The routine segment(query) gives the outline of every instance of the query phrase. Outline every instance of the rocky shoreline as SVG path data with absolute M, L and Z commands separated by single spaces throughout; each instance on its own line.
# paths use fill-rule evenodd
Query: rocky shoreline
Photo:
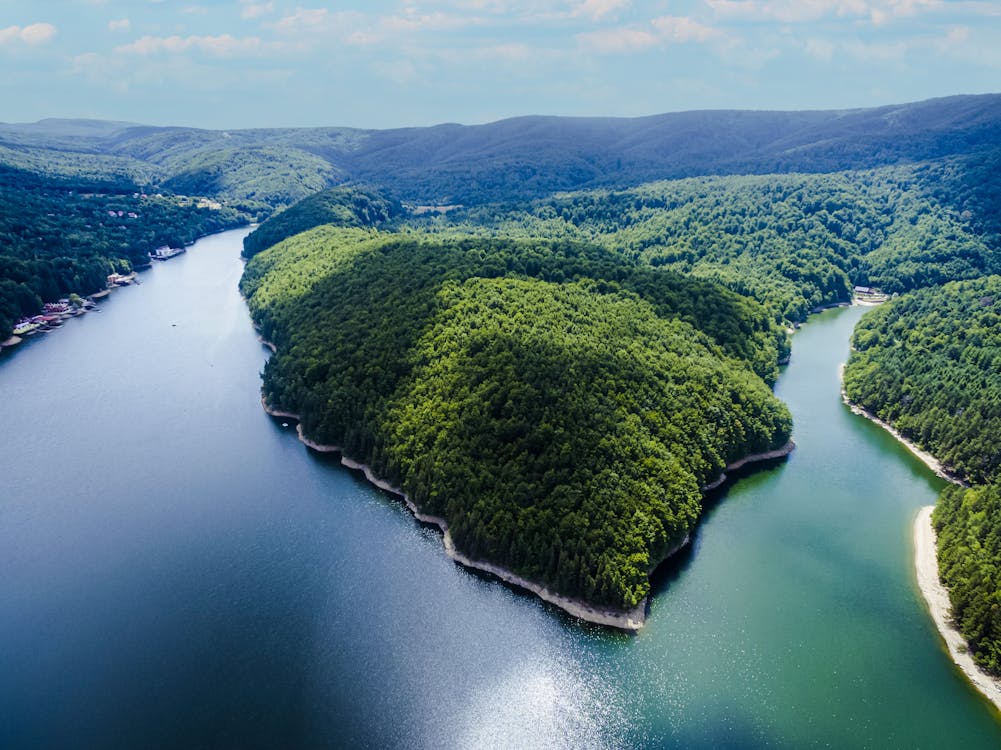
M 754 454 L 750 454 L 726 466 L 718 478 L 711 483 L 701 488 L 703 493 L 711 491 L 719 487 L 728 479 L 727 472 L 735 471 L 750 463 L 770 460 L 784 457 L 789 455 L 795 448 L 795 443 L 790 439 L 787 443 L 780 447 L 772 450 Z
M 845 363 L 839 367 L 839 377 L 841 385 L 841 394 L 842 400 L 854 414 L 861 416 L 878 425 L 888 432 L 939 477 L 955 484 L 968 487 L 968 483 L 951 472 L 936 458 L 928 452 L 923 450 L 888 423 L 882 420 L 877 416 L 860 405 L 850 400 L 844 386 L 844 375 Z
M 369 482 L 380 489 L 400 497 L 417 520 L 423 523 L 437 526 L 443 534 L 443 543 L 447 556 L 466 567 L 490 574 L 510 584 L 529 591 L 545 601 L 582 620 L 631 632 L 635 632 L 642 628 L 646 621 L 647 598 L 633 609 L 625 610 L 596 606 L 585 601 L 563 596 L 536 582 L 526 579 L 499 565 L 485 561 L 471 559 L 456 549 L 450 534 L 447 521 L 443 518 L 423 513 L 401 489 L 376 476 L 368 466 L 345 456 L 339 446 L 320 444 L 306 436 L 302 428 L 300 415 L 271 407 L 262 396 L 261 401 L 263 409 L 273 417 L 293 419 L 298 422 L 296 429 L 299 440 L 309 448 L 321 453 L 340 453 L 340 463 L 349 469 L 361 471 Z M 795 448 L 792 440 L 776 450 L 750 455 L 728 465 L 718 479 L 703 489 L 704 492 L 719 487 L 727 480 L 726 471 L 733 471 L 749 463 L 787 456 Z M 688 536 L 666 554 L 666 559 L 685 546 L 688 541 Z M 270 348 L 272 344 L 262 339 L 262 343 Z

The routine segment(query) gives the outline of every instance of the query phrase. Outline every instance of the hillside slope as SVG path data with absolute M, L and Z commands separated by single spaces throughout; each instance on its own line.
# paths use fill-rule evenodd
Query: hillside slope
M 701 511 L 700 490 L 736 459 L 784 446 L 792 429 L 790 415 L 761 378 L 773 379 L 785 336 L 761 306 L 716 285 L 638 266 L 620 255 L 578 243 L 431 237 L 324 226 L 295 236 L 253 257 L 241 283 L 256 324 L 278 348 L 265 367 L 263 391 L 269 405 L 301 414 L 304 433 L 318 442 L 334 444 L 404 490 L 423 511 L 445 517 L 458 550 L 475 559 L 500 564 L 565 596 L 620 609 L 634 608 L 649 592 L 648 575 L 667 552 L 687 535 Z

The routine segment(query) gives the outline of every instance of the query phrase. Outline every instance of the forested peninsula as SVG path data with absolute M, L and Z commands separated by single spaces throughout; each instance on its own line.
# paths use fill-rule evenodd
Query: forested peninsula
M 956 176 L 972 174 L 968 164 L 952 157 L 923 164 L 819 175 L 787 174 L 699 177 L 468 206 L 408 207 L 374 188 L 332 188 L 278 213 L 245 239 L 245 255 L 251 258 L 242 284 L 255 321 L 278 350 L 264 372 L 264 396 L 270 407 L 302 415 L 301 431 L 317 444 L 335 445 L 407 495 L 419 512 L 446 519 L 450 536 L 465 559 L 488 561 L 565 596 L 627 612 L 643 599 L 651 569 L 688 534 L 701 511 L 700 492 L 739 456 L 779 449 L 789 434 L 781 419 L 761 417 L 768 391 L 732 389 L 750 373 L 771 386 L 790 350 L 783 329 L 802 322 L 812 310 L 851 301 L 855 285 L 895 295 L 957 279 L 976 279 L 999 268 L 983 211 L 994 201 L 989 192 Z M 722 383 L 729 395 L 717 400 L 704 383 Z M 686 323 L 705 339 L 663 324 L 663 320 Z M 705 345 L 725 369 L 707 371 Z M 642 365 L 619 359 L 625 351 Z
M 422 512 L 445 518 L 457 550 L 474 560 L 488 560 L 566 596 L 621 610 L 633 609 L 649 594 L 649 573 L 691 530 L 701 510 L 701 488 L 715 480 L 726 465 L 748 455 L 778 449 L 788 444 L 792 420 L 768 387 L 786 337 L 765 308 L 717 285 L 645 267 L 597 247 L 568 242 L 436 237 L 324 226 L 295 236 L 252 258 L 241 283 L 256 324 L 277 349 L 264 371 L 264 396 L 270 406 L 301 414 L 303 433 L 320 443 L 332 443 L 405 492 Z

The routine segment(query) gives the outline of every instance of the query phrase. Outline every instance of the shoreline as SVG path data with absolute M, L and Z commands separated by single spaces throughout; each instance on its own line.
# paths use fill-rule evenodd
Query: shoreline
M 938 572 L 937 545 L 937 536 L 931 520 L 934 505 L 920 507 L 913 523 L 914 567 L 918 586 L 925 604 L 954 664 L 974 687 L 978 691 L 993 704 L 996 709 L 1001 710 L 1001 679 L 989 675 L 977 666 L 968 650 L 968 643 L 953 623 L 948 589 L 941 583 Z M 947 471 L 940 461 L 928 452 L 921 449 L 890 425 L 859 405 L 849 399 L 845 390 L 843 374 L 845 367 L 844 362 L 839 369 L 842 399 L 852 412 L 878 425 L 888 432 L 939 477 L 957 485 L 967 487 L 968 483 Z
M 341 465 L 349 469 L 363 472 L 365 479 L 375 486 L 400 498 L 414 517 L 420 522 L 436 526 L 442 533 L 442 542 L 447 556 L 464 567 L 490 574 L 509 584 L 533 593 L 541 599 L 584 621 L 635 633 L 644 626 L 649 597 L 645 597 L 635 608 L 624 610 L 593 605 L 583 600 L 562 596 L 543 585 L 525 578 L 497 564 L 471 559 L 456 549 L 444 518 L 423 513 L 403 490 L 376 476 L 369 467 L 346 456 L 339 446 L 317 443 L 304 434 L 300 415 L 271 407 L 262 396 L 261 405 L 266 413 L 274 417 L 295 419 L 298 439 L 306 446 L 320 453 L 339 453 Z M 717 479 L 702 492 L 719 487 L 727 480 L 726 471 L 734 471 L 750 463 L 788 456 L 796 446 L 791 440 L 778 449 L 746 456 L 728 465 Z M 664 558 L 654 565 L 650 573 L 664 561 L 689 543 L 688 535 L 668 551 Z M 274 345 L 262 339 L 262 343 L 268 346 Z
M 133 266 L 131 272 L 125 275 L 113 274 L 117 277 L 116 281 L 90 294 L 80 295 L 84 300 L 88 300 L 92 303 L 109 297 L 114 291 L 124 286 L 142 285 L 142 282 L 139 277 L 139 272 L 144 272 L 152 269 L 153 265 L 151 261 L 145 265 Z M 52 327 L 38 329 L 38 332 L 47 333 L 62 325 L 62 322 L 71 317 L 80 316 L 93 311 L 100 311 L 100 308 L 94 304 L 90 307 L 82 306 L 75 312 L 62 316 L 62 320 Z M 183 246 L 183 251 L 205 238 L 231 231 L 237 231 L 254 224 L 216 230 L 199 236 L 189 245 Z M 0 342 L 0 352 L 14 347 L 23 342 L 24 338 L 13 335 L 7 340 Z M 36 315 L 43 315 L 42 310 Z
M 855 414 L 863 417 L 883 428 L 920 460 L 934 473 L 941 478 L 954 484 L 966 487 L 968 483 L 961 478 L 950 472 L 946 468 L 935 456 L 919 447 L 913 442 L 904 436 L 891 425 L 866 409 L 850 400 L 844 387 L 844 372 L 846 363 L 842 363 L 839 367 L 839 376 L 841 397 L 843 402 Z
M 719 477 L 709 484 L 702 487 L 701 491 L 705 493 L 716 489 L 724 484 L 728 478 L 727 472 L 735 471 L 746 465 L 757 462 L 771 460 L 785 457 L 791 454 L 796 447 L 794 442 L 791 438 L 782 446 L 772 450 L 754 454 L 750 454 L 725 466 Z
M 972 685 L 990 701 L 997 709 L 1001 711 L 1001 680 L 986 673 L 977 666 L 969 652 L 966 640 L 953 624 L 951 617 L 951 606 L 948 591 L 940 581 L 938 574 L 936 535 L 930 519 L 934 506 L 924 506 L 919 511 L 914 523 L 913 531 L 917 582 L 925 603 L 955 665 L 961 670 Z

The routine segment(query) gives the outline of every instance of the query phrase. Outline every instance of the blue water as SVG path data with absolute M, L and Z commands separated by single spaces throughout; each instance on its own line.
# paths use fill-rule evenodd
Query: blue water
M 860 747 L 995 748 L 1001 746 L 1001 721 L 952 666 L 923 607 L 912 573 L 911 520 L 919 506 L 933 502 L 941 482 L 882 431 L 840 404 L 837 372 L 860 309 L 835 310 L 816 317 L 795 336 L 792 362 L 776 388 L 795 414 L 797 450 L 787 461 L 745 475 L 717 496 L 690 548 L 661 567 L 647 627 L 636 637 L 582 624 L 530 596 L 460 568 L 443 555 L 439 533 L 417 524 L 404 507 L 334 461 L 311 453 L 259 406 L 259 373 L 268 354 L 255 337 L 238 291 L 240 231 L 205 238 L 185 254 L 142 274 L 143 285 L 117 290 L 102 308 L 0 358 L 0 748 L 245 748 Z

